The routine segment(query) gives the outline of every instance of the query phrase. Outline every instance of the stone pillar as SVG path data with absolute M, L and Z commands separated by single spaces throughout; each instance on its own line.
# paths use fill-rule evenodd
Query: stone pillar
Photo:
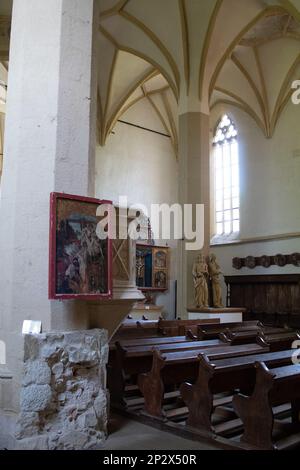
M 187 112 L 179 116 L 179 202 L 182 204 L 204 204 L 204 242 L 203 253 L 208 255 L 210 239 L 210 172 L 209 143 L 209 115 L 202 112 Z M 179 243 L 178 254 L 178 264 L 177 309 L 178 315 L 184 318 L 187 316 L 187 310 L 188 305 L 192 305 L 194 301 L 194 292 L 192 274 L 192 267 L 194 259 L 198 252 L 185 250 L 185 239 Z
M 23 319 L 42 320 L 43 331 L 56 330 L 83 329 L 89 327 L 86 304 L 75 302 L 52 302 L 48 300 L 49 197 L 51 191 L 60 191 L 87 196 L 95 194 L 93 185 L 96 112 L 96 69 L 94 62 L 96 55 L 93 40 L 93 32 L 98 26 L 94 0 L 15 0 L 13 6 L 10 50 L 5 143 L 0 208 L 0 338 L 7 342 L 7 367 L 13 374 L 9 409 L 18 410 L 20 378 L 23 366 L 23 341 L 21 333 Z

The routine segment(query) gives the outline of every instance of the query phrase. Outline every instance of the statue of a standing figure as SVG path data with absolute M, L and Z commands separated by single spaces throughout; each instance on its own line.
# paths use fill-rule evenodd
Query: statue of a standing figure
M 208 289 L 206 276 L 208 275 L 208 267 L 204 255 L 200 254 L 197 257 L 194 263 L 192 272 L 194 281 L 195 295 L 195 303 L 198 308 L 204 307 L 208 307 Z
M 220 277 L 221 271 L 220 267 L 217 262 L 215 254 L 210 254 L 209 258 L 208 259 L 208 265 L 209 273 L 212 284 L 213 302 L 213 306 L 216 308 L 220 308 L 224 307 L 223 303 L 222 302 L 222 291 L 220 283 Z

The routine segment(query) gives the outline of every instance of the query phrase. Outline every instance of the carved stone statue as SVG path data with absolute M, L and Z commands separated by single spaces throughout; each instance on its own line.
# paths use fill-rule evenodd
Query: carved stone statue
M 204 256 L 201 254 L 197 256 L 197 257 L 193 265 L 192 274 L 193 274 L 195 293 L 195 303 L 198 308 L 204 307 L 208 307 L 208 291 L 207 280 L 206 278 L 208 274 L 208 267 Z
M 213 302 L 213 306 L 216 308 L 220 308 L 224 307 L 223 303 L 222 302 L 222 291 L 220 283 L 220 277 L 221 271 L 220 267 L 217 262 L 215 254 L 210 254 L 209 258 L 208 259 L 208 265 L 209 273 L 212 284 Z

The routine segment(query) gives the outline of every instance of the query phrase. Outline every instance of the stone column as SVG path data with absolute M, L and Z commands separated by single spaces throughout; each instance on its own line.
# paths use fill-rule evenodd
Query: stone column
M 208 255 L 210 239 L 210 178 L 209 139 L 209 115 L 202 112 L 185 112 L 179 116 L 179 202 L 182 204 L 204 204 L 204 242 L 203 253 Z M 178 254 L 178 263 L 177 308 L 178 315 L 184 318 L 187 314 L 186 308 L 194 303 L 194 292 L 192 274 L 192 267 L 194 259 L 198 252 L 194 251 L 186 251 L 185 246 L 185 239 L 179 243 Z
M 51 191 L 60 191 L 87 196 L 94 194 L 93 184 L 96 111 L 96 68 L 93 63 L 96 56 L 93 41 L 93 30 L 98 27 L 94 0 L 15 0 L 13 7 L 7 104 L 6 129 L 0 208 L 0 338 L 5 340 L 7 345 L 7 366 L 13 374 L 9 408 L 16 410 L 19 404 L 19 386 L 23 361 L 23 341 L 21 333 L 23 319 L 42 320 L 43 331 L 81 329 L 89 327 L 85 304 L 76 302 L 50 302 L 48 298 L 49 198 Z

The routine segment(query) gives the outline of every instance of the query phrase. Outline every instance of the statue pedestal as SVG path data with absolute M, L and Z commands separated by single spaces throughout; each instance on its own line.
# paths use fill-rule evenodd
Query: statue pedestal
M 220 308 L 209 308 L 211 307 L 203 308 L 192 307 L 187 307 L 188 315 L 188 319 L 197 319 L 201 320 L 206 319 L 219 319 L 220 323 L 241 322 L 243 321 L 243 314 L 247 310 L 244 308 L 232 308 L 228 307 Z

